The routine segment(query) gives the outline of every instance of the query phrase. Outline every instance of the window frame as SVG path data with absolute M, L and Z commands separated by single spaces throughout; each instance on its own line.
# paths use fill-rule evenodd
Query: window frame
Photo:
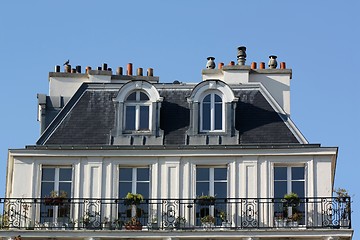
M 206 133 L 209 132 L 225 132 L 225 119 L 224 115 L 225 111 L 225 105 L 222 92 L 216 91 L 206 91 L 201 98 L 199 112 L 200 120 L 199 118 L 200 132 Z M 203 113 L 204 107 L 204 102 L 205 98 L 210 95 L 210 129 L 204 129 L 204 119 L 205 117 Z M 221 98 L 221 129 L 216 129 L 216 113 L 217 113 L 216 109 L 216 105 L 218 104 L 220 105 L 217 101 L 216 103 L 215 95 L 219 96 Z
M 138 193 L 142 194 L 141 192 L 137 192 L 137 183 L 148 183 L 148 186 L 149 196 L 146 196 L 150 198 L 151 190 L 151 167 L 147 165 L 148 166 L 125 166 L 119 165 L 118 170 L 118 196 L 119 198 L 123 198 L 126 196 L 119 196 L 120 192 L 120 188 L 121 182 L 127 183 L 131 182 L 131 193 Z M 120 169 L 123 168 L 132 169 L 132 177 L 131 181 L 128 181 L 120 180 Z M 143 168 L 141 169 L 147 168 L 149 172 L 149 177 L 147 181 L 141 180 L 137 180 L 137 170 L 141 168 Z
M 150 132 L 152 129 L 152 103 L 146 91 L 138 90 L 134 90 L 129 93 L 126 97 L 124 103 L 124 107 L 123 128 L 125 132 Z M 133 107 L 131 106 L 135 107 L 135 129 L 128 129 L 127 126 L 127 115 L 128 107 Z M 141 107 L 145 107 L 143 106 L 148 107 L 148 128 L 146 129 L 142 129 L 140 128 L 141 122 Z M 128 100 L 128 97 L 135 92 L 136 96 L 135 100 Z M 146 95 L 148 99 L 146 100 L 141 100 L 140 96 L 141 94 L 142 93 Z

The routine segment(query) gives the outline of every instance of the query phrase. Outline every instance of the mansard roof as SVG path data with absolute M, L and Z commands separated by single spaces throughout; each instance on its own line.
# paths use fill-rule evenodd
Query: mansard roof
M 46 127 L 36 144 L 39 145 L 113 145 L 113 133 L 115 128 L 117 111 L 117 104 L 115 100 L 121 88 L 124 84 L 120 83 L 83 83 L 74 95 L 61 110 L 52 106 L 50 97 L 46 102 Z M 235 128 L 238 133 L 237 145 L 256 144 L 275 144 L 279 143 L 290 144 L 303 144 L 307 142 L 288 117 L 260 84 L 252 84 L 248 85 L 229 85 L 232 90 L 236 100 L 235 117 Z M 188 144 L 186 137 L 191 122 L 189 98 L 196 84 L 168 84 L 152 83 L 162 99 L 160 114 L 160 129 L 163 133 L 162 145 L 168 146 L 173 145 L 184 146 Z

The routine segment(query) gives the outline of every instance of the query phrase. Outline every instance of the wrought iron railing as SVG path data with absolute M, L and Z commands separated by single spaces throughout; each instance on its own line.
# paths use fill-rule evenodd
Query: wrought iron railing
M 136 205 L 131 205 L 123 199 L 85 199 L 63 198 L 46 198 L 38 199 L 22 198 L 16 199 L 10 198 L 0 199 L 0 207 L 2 211 L 0 225 L 2 229 L 54 230 L 58 229 L 71 230 L 85 229 L 112 230 L 123 230 L 127 229 L 134 230 L 146 229 L 150 231 L 163 230 L 193 230 L 206 228 L 224 230 L 238 230 L 254 228 L 351 228 L 351 201 L 349 197 L 340 198 L 326 197 L 304 198 L 296 203 L 290 203 L 284 199 L 268 198 L 231 198 L 206 201 L 198 199 L 147 199 Z

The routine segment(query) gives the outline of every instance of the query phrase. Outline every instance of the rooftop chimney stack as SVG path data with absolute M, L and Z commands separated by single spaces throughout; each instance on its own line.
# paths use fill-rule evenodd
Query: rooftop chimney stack
M 215 69 L 215 64 L 214 59 L 215 61 L 215 57 L 208 57 L 207 60 L 208 60 L 206 66 L 207 69 Z
M 269 59 L 268 65 L 270 69 L 276 69 L 277 67 L 277 59 L 276 61 L 277 56 L 273 55 L 271 55 L 270 54 Z
M 241 46 L 239 47 L 238 48 L 238 53 L 237 55 L 238 65 L 245 65 L 246 59 L 246 48 L 245 46 Z

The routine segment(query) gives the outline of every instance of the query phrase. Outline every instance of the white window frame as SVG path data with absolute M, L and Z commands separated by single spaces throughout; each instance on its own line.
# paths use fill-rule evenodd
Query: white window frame
M 41 168 L 41 174 L 43 170 L 43 169 L 50 168 L 54 168 L 55 170 L 55 172 L 54 181 L 43 181 L 42 178 L 42 173 L 41 176 L 41 184 L 40 193 L 41 195 L 42 187 L 42 183 L 45 182 L 54 182 L 54 187 L 53 191 L 57 191 L 58 194 L 60 194 L 59 189 L 59 184 L 60 182 L 69 183 L 71 184 L 71 192 L 66 194 L 68 194 L 68 196 L 66 197 L 71 198 L 72 194 L 73 182 L 73 176 L 74 174 L 72 166 L 52 166 L 48 165 L 44 166 L 44 164 Z M 59 175 L 60 169 L 71 169 L 72 173 L 71 181 L 60 181 L 59 179 Z M 43 197 L 45 196 L 40 196 Z M 49 192 L 48 194 L 50 194 Z
M 224 132 L 225 130 L 225 117 L 224 119 L 225 106 L 223 96 L 221 92 L 213 91 L 208 91 L 206 92 L 205 92 L 200 103 L 200 131 L 203 132 Z M 203 108 L 204 100 L 209 94 L 210 96 L 210 130 L 206 129 L 204 129 L 203 125 L 204 119 L 203 112 Z M 216 114 L 215 107 L 216 103 L 215 102 L 215 95 L 218 95 L 221 99 L 221 107 L 222 105 L 221 112 L 221 118 L 222 120 L 221 129 L 215 129 Z
M 132 92 L 126 97 L 129 97 L 132 93 L 136 92 L 136 97 L 135 101 L 129 100 L 126 99 L 124 106 L 124 130 L 128 132 L 136 131 L 143 132 L 148 132 L 152 130 L 152 103 L 148 95 L 145 91 L 143 91 L 137 90 Z M 127 129 L 126 127 L 127 121 L 126 123 L 127 117 L 127 107 L 129 107 L 130 106 L 135 106 L 135 129 Z M 149 113 L 148 120 L 148 129 L 140 129 L 140 123 L 141 119 L 140 114 L 140 110 L 141 106 L 147 106 L 148 108 Z M 148 100 L 144 101 L 145 100 L 140 100 L 140 93 L 141 93 L 145 94 L 148 98 Z
M 305 165 L 275 165 L 274 168 L 273 172 L 274 176 L 273 178 L 274 190 L 274 196 L 275 194 L 275 182 L 285 182 L 285 180 L 275 180 L 275 168 L 280 167 L 286 167 L 287 169 L 287 177 L 286 181 L 287 185 L 287 194 L 288 194 L 292 192 L 292 182 L 304 182 L 304 194 L 305 196 L 298 196 L 301 197 L 306 197 L 306 185 L 307 183 L 306 179 L 307 174 L 306 173 L 306 169 L 307 169 Z M 293 167 L 303 167 L 304 169 L 304 179 L 302 180 L 292 180 L 292 176 L 291 169 Z
M 121 166 L 120 164 L 119 169 L 119 170 L 122 168 L 132 169 L 132 177 L 131 181 L 124 181 L 120 181 L 120 178 L 118 182 L 120 188 L 120 186 L 121 182 L 127 182 L 125 183 L 131 182 L 132 185 L 131 186 L 132 193 L 138 193 L 137 190 L 137 183 L 148 183 L 149 187 L 149 195 L 151 194 L 150 190 L 151 190 L 151 170 L 150 166 L 141 166 L 137 167 L 127 166 Z M 137 180 L 137 169 L 141 169 L 139 168 L 148 168 L 149 170 L 149 179 L 146 181 L 141 181 Z M 126 197 L 124 196 L 118 196 L 121 198 Z
M 229 170 L 228 166 L 224 165 L 225 166 L 211 166 L 201 165 L 197 165 L 196 167 L 196 171 L 199 168 L 205 168 L 209 169 L 209 179 L 208 181 L 202 180 L 198 181 L 200 180 L 195 179 L 195 186 L 196 186 L 198 182 L 208 182 L 209 184 L 209 195 L 214 196 L 215 196 L 215 189 L 214 187 L 216 182 L 224 182 L 226 183 L 227 193 L 227 197 L 229 194 L 228 184 L 229 178 Z M 227 172 L 227 175 L 226 180 L 215 180 L 214 177 L 214 169 L 216 169 L 217 168 L 225 168 Z M 195 191 L 195 195 L 197 191 L 197 189 L 196 188 Z M 205 195 L 207 195 L 206 193 Z

